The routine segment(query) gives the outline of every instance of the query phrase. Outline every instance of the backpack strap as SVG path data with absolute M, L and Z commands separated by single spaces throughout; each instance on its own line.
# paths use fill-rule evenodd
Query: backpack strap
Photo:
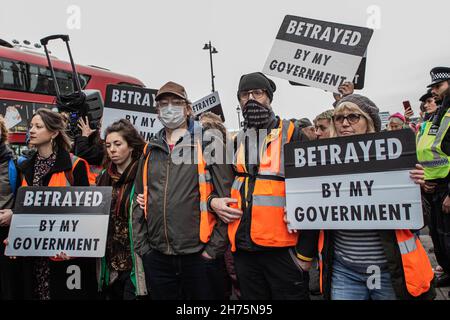
M 11 190 L 14 195 L 16 194 L 17 186 L 17 180 L 18 174 L 15 160 L 10 158 L 8 166 L 9 181 Z

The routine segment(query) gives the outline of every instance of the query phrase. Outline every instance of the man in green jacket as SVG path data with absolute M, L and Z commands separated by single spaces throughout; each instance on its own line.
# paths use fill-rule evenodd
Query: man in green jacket
M 223 255 L 228 245 L 226 224 L 215 217 L 208 206 L 211 195 L 222 197 L 229 196 L 233 175 L 231 167 L 224 164 L 211 163 L 209 157 L 203 152 L 202 129 L 193 119 L 191 105 L 184 87 L 173 82 L 169 82 L 162 86 L 155 97 L 159 118 L 164 127 L 149 144 L 140 163 L 135 184 L 135 200 L 139 194 L 144 194 L 144 210 L 136 203 L 133 209 L 133 240 L 136 252 L 143 258 L 148 288 L 153 299 L 161 300 L 192 299 L 224 299 L 224 282 Z

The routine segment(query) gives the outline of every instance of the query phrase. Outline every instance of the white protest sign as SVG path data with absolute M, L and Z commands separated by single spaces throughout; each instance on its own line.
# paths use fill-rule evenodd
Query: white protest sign
M 338 93 L 338 87 L 346 81 L 353 81 L 359 66 L 364 55 L 373 32 L 371 29 L 287 15 L 284 19 L 263 69 L 263 73 L 294 82 Z
M 423 220 L 420 187 L 410 179 L 409 172 L 417 164 L 414 134 L 410 129 L 404 130 L 321 140 L 303 143 L 292 143 L 285 146 L 286 180 L 286 200 L 288 220 L 292 229 L 352 229 L 356 230 L 371 229 L 419 229 L 423 227 Z
M 105 130 L 109 125 L 118 120 L 122 119 L 126 119 L 130 121 L 145 140 L 148 141 L 163 127 L 157 116 L 155 104 L 155 98 L 157 90 L 131 86 L 113 85 L 107 86 L 104 112 L 102 122 L 102 129 Z M 102 131 L 102 138 L 104 136 Z
M 54 256 L 62 252 L 66 253 L 70 257 L 104 257 L 105 251 L 111 201 L 112 187 L 27 187 L 19 189 L 8 237 L 9 244 L 6 248 L 5 255 L 10 256 Z
M 381 122 L 381 127 L 382 129 L 386 129 L 389 122 L 390 113 L 388 112 L 379 112 L 379 114 Z
M 198 117 L 202 114 L 206 112 L 211 112 L 216 114 L 220 116 L 223 122 L 225 120 L 220 100 L 219 95 L 217 91 L 214 92 L 201 99 L 196 101 L 192 104 L 192 108 L 195 116 Z

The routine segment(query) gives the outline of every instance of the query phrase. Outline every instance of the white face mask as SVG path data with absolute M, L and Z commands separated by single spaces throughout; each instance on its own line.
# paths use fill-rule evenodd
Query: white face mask
M 168 128 L 170 129 L 174 129 L 178 128 L 186 121 L 184 111 L 184 106 L 177 106 L 169 105 L 165 107 L 161 107 L 159 110 L 159 119 L 163 125 L 163 126 Z

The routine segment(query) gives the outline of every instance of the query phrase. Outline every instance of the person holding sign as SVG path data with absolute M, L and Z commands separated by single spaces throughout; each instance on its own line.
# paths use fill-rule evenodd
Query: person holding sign
M 236 271 L 243 299 L 285 299 L 292 300 L 309 299 L 308 287 L 309 283 L 308 271 L 316 251 L 317 231 L 304 231 L 291 234 L 284 220 L 285 205 L 284 158 L 283 148 L 286 143 L 305 139 L 299 128 L 295 128 L 291 121 L 283 120 L 275 115 L 271 105 L 276 84 L 259 71 L 241 76 L 237 96 L 242 108 L 246 126 L 237 135 L 235 143 L 237 149 L 234 161 L 235 178 L 231 191 L 231 196 L 235 202 L 230 209 L 240 209 L 243 214 L 231 211 L 227 214 L 216 211 L 222 219 L 228 219 L 228 233 L 234 255 Z
M 23 177 L 21 186 L 44 186 L 55 187 L 78 186 L 89 186 L 88 173 L 88 166 L 86 161 L 69 153 L 71 147 L 69 139 L 65 132 L 64 121 L 61 114 L 42 108 L 37 110 L 31 119 L 30 128 L 30 143 L 36 147 L 37 151 L 30 159 L 24 161 L 20 166 Z M 69 258 L 63 252 L 59 257 L 50 259 L 46 258 L 25 258 L 23 275 L 25 286 L 25 298 L 42 300 L 57 299 L 89 299 L 96 296 L 95 259 L 91 258 Z
M 319 235 L 319 260 L 321 279 L 321 290 L 326 299 L 339 300 L 380 300 L 411 299 L 415 298 L 430 299 L 434 298 L 433 273 L 427 255 L 418 238 L 409 230 L 322 230 Z M 335 136 L 339 137 L 379 132 L 381 127 L 381 123 L 376 105 L 369 98 L 354 94 L 341 99 L 334 113 L 333 120 Z M 416 170 L 411 170 L 411 178 L 417 183 L 423 183 L 423 169 L 419 164 Z M 377 278 L 374 285 L 370 282 L 373 276 Z
M 134 300 L 138 296 L 142 296 L 147 294 L 142 262 L 139 256 L 134 253 L 134 249 L 130 238 L 131 232 L 129 224 L 132 197 L 134 192 L 133 188 L 139 162 L 145 143 L 142 137 L 128 120 L 121 119 L 110 125 L 105 131 L 105 142 L 108 159 L 108 165 L 98 178 L 97 186 L 113 186 L 111 210 L 105 257 L 101 259 L 101 271 L 99 275 L 99 290 L 106 288 L 106 300 Z
M 164 127 L 158 134 L 156 138 L 148 143 L 137 173 L 135 192 L 135 201 L 141 193 L 144 199 L 142 208 L 137 201 L 132 214 L 133 224 L 132 233 L 135 251 L 143 258 L 148 287 L 150 287 L 152 299 L 161 300 L 187 299 L 191 300 L 208 299 L 224 299 L 224 268 L 223 255 L 227 247 L 226 224 L 217 218 L 208 204 L 213 197 L 225 197 L 231 188 L 232 170 L 229 165 L 211 162 L 202 143 L 202 128 L 193 120 L 190 102 L 183 86 L 173 82 L 168 82 L 160 88 L 156 96 L 158 116 Z
M 433 112 L 431 118 L 422 124 L 417 136 L 417 155 L 418 159 L 425 169 L 425 182 L 424 191 L 431 195 L 430 222 L 430 232 L 433 242 L 436 259 L 443 270 L 443 274 L 437 278 L 437 287 L 450 286 L 450 188 L 449 184 L 450 176 L 450 113 L 449 109 L 450 105 L 450 68 L 442 67 L 437 67 L 432 69 L 430 73 L 432 82 L 429 86 L 433 95 L 441 104 L 436 111 Z

